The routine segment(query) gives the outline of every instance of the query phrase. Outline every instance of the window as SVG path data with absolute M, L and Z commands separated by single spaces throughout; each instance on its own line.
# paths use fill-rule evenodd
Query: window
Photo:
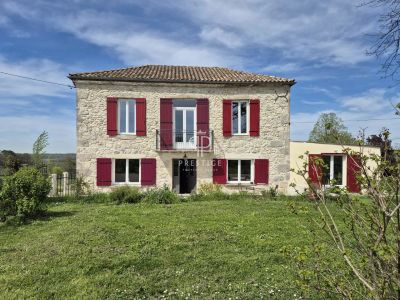
M 341 155 L 324 155 L 322 156 L 324 163 L 325 167 L 323 169 L 322 176 L 323 184 L 326 185 L 330 185 L 333 180 L 335 185 L 343 185 L 343 156 Z
M 228 160 L 228 182 L 235 183 L 250 183 L 252 180 L 252 174 L 253 164 L 251 160 Z
M 119 101 L 118 99 L 118 132 L 121 134 L 135 134 L 136 132 L 136 105 L 135 100 L 120 99 Z
M 233 134 L 238 134 L 236 135 L 244 134 L 248 134 L 249 113 L 248 108 L 248 101 L 233 101 L 232 104 L 232 130 Z
M 127 184 L 130 183 L 139 183 L 140 181 L 140 160 L 138 159 L 116 159 L 114 160 L 113 173 L 114 183 L 118 184 L 121 183 Z

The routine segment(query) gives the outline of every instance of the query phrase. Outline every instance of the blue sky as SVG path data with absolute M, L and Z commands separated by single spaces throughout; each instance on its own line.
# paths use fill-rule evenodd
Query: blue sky
M 371 35 L 378 31 L 379 8 L 359 7 L 360 1 L 337 0 L 333 1 L 290 1 L 254 0 L 243 1 L 209 0 L 186 1 L 182 0 L 146 1 L 72 0 L 60 1 L 38 0 L 18 1 L 1 0 L 0 5 L 0 71 L 66 84 L 72 84 L 66 77 L 68 73 L 109 69 L 146 64 L 157 64 L 223 66 L 260 73 L 295 78 L 298 83 L 292 88 L 291 105 L 291 138 L 297 140 L 306 140 L 313 125 L 320 113 L 334 111 L 345 120 L 369 120 L 361 122 L 344 122 L 355 135 L 362 127 L 369 133 L 375 133 L 385 126 L 392 130 L 395 142 L 400 142 L 400 120 L 395 120 L 391 104 L 399 102 L 399 87 L 390 80 L 381 79 L 379 61 L 365 54 L 372 43 Z M 20 152 L 30 152 L 33 141 L 44 129 L 50 133 L 48 152 L 75 152 L 75 91 L 66 87 L 35 82 L 0 74 L 0 149 L 10 149 Z M 378 121 L 372 119 L 388 119 Z

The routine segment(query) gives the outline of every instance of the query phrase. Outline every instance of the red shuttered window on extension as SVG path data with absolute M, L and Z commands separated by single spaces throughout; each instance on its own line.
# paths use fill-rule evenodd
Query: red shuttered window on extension
M 357 181 L 357 175 L 359 175 L 361 168 L 361 161 L 360 156 L 354 156 L 348 155 L 347 158 L 347 188 L 349 192 L 355 193 L 359 193 L 361 190 L 359 183 Z
M 320 154 L 309 154 L 308 157 L 308 162 L 309 160 L 308 167 L 308 175 L 312 183 L 313 183 L 319 186 L 320 184 L 321 186 L 321 181 L 322 173 L 321 166 L 317 165 L 316 163 L 316 159 L 318 159 L 322 158 L 322 155 Z

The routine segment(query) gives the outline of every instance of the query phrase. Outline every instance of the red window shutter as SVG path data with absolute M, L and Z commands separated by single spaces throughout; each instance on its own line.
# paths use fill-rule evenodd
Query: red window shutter
M 226 160 L 224 159 L 213 159 L 213 183 L 216 184 L 225 184 L 227 183 L 226 164 Z
M 269 180 L 269 160 L 267 159 L 256 159 L 254 163 L 254 169 L 255 167 L 254 176 L 254 183 L 257 184 L 268 184 Z
M 117 106 L 118 108 L 117 102 L 117 98 L 113 97 L 107 97 L 107 134 L 110 136 L 116 136 L 118 132 L 117 127 Z
M 112 160 L 109 158 L 97 158 L 97 186 L 110 186 L 112 181 L 111 177 L 112 173 Z
M 360 156 L 352 156 L 348 155 L 347 158 L 347 188 L 349 192 L 358 193 L 361 191 L 361 187 L 357 181 L 357 176 L 360 172 L 361 168 L 361 161 Z
M 156 185 L 156 159 L 152 158 L 148 158 L 144 159 L 141 159 L 141 185 L 144 186 L 149 186 Z
M 210 143 L 209 138 L 209 100 L 207 99 L 197 99 L 196 103 L 197 117 L 196 115 L 197 123 L 197 130 L 198 140 L 197 144 L 199 148 L 203 149 L 207 149 L 208 148 Z
M 309 167 L 308 174 L 308 175 L 312 183 L 314 183 L 320 185 L 322 174 L 321 166 L 317 166 L 315 162 L 315 160 L 322 157 L 322 155 L 318 154 L 309 154 L 308 159 L 309 157 L 308 169 Z
M 223 100 L 223 136 L 228 137 L 232 135 L 232 101 L 230 100 Z
M 260 134 L 260 101 L 258 100 L 250 100 L 250 136 L 259 136 Z
M 146 99 L 144 98 L 139 98 L 134 100 L 136 100 L 136 135 L 139 136 L 146 136 Z
M 172 114 L 173 106 L 173 100 L 171 99 L 160 99 L 160 149 L 163 150 L 169 150 L 173 149 L 173 136 L 172 132 L 173 128 L 173 112 Z

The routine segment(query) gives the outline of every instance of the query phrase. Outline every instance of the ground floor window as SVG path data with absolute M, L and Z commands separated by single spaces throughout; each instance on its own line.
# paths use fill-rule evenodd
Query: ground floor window
M 253 165 L 251 160 L 228 160 L 228 182 L 235 183 L 250 183 L 252 180 L 252 173 Z
M 343 156 L 341 155 L 324 155 L 322 156 L 324 163 L 325 167 L 323 168 L 323 172 L 322 177 L 324 186 L 325 185 L 330 185 L 334 182 L 334 185 L 343 185 Z
M 115 159 L 114 162 L 113 170 L 113 174 L 114 182 L 117 183 L 139 183 L 140 179 L 140 160 L 138 159 Z

